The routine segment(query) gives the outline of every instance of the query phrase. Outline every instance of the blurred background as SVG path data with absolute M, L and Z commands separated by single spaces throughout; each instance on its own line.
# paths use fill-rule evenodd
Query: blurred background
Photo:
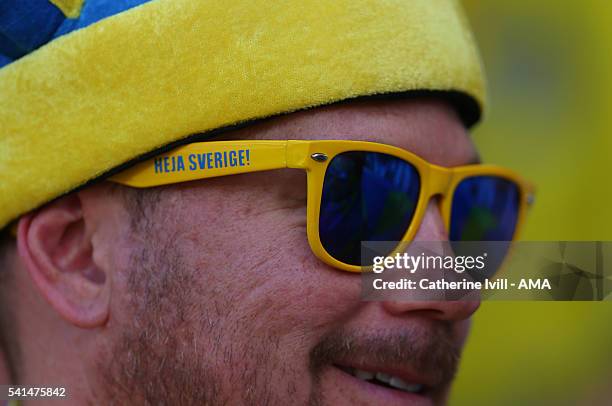
M 522 236 L 523 240 L 612 240 L 612 18 L 612 3 L 602 0 L 565 1 L 537 0 L 492 1 L 462 0 L 481 49 L 490 86 L 490 108 L 483 124 L 475 129 L 474 136 L 486 162 L 501 164 L 517 169 L 538 186 L 537 198 Z M 476 316 L 450 405 L 612 405 L 612 301 L 555 303 L 535 302 L 485 302 Z

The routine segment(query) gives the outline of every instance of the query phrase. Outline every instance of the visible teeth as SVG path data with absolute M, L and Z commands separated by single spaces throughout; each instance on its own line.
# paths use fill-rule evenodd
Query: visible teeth
M 373 373 L 361 370 L 355 369 L 354 372 L 354 376 L 360 379 L 365 380 L 370 380 L 374 378 L 375 374 Z
M 392 377 L 390 375 L 383 373 L 378 372 L 377 374 L 376 372 L 376 379 L 386 383 L 389 383 Z
M 407 383 L 400 379 L 396 377 L 392 377 L 389 383 L 389 385 L 398 389 L 404 390 L 404 391 L 416 393 L 421 391 L 423 387 L 423 385 L 417 384 L 411 384 Z
M 379 372 L 375 373 L 357 369 L 350 368 L 346 371 L 348 372 L 357 378 L 362 380 L 369 381 L 375 379 L 379 381 L 387 384 L 392 387 L 406 392 L 417 393 L 422 392 L 424 385 L 412 383 L 408 383 L 399 378 L 385 373 Z

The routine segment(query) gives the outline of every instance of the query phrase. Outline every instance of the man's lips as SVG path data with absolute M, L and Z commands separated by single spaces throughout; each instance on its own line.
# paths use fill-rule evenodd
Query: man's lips
M 451 326 L 441 323 L 433 323 L 426 325 L 417 322 L 404 325 L 401 330 L 345 331 L 334 332 L 327 336 L 311 351 L 311 367 L 314 374 L 328 372 L 331 379 L 321 381 L 335 384 L 336 389 L 328 388 L 334 393 L 343 393 L 347 400 L 364 401 L 368 404 L 403 405 L 430 405 L 437 404 L 444 400 L 456 369 L 459 356 L 458 344 L 454 342 Z
M 403 365 L 386 363 L 382 364 L 374 362 L 361 361 L 357 362 L 347 360 L 336 361 L 334 365 L 346 373 L 351 375 L 358 379 L 382 386 L 388 387 L 405 392 L 419 394 L 424 394 L 439 386 L 441 382 L 437 381 L 435 377 L 416 371 L 408 365 Z
M 356 377 L 355 372 L 347 372 L 348 367 L 334 366 L 331 369 L 331 381 L 340 386 L 348 397 L 346 399 L 348 403 L 393 406 L 404 406 L 408 405 L 415 406 L 432 406 L 437 403 L 434 398 L 434 394 L 422 384 L 409 384 L 414 385 L 413 390 L 400 389 L 382 381 L 378 381 L 376 378 L 368 380 Z M 389 376 L 389 381 L 393 380 L 393 376 Z M 365 372 L 365 370 L 355 370 Z M 367 372 L 369 375 L 373 372 Z M 385 374 L 380 372 L 376 374 Z M 387 376 L 383 376 L 384 380 Z

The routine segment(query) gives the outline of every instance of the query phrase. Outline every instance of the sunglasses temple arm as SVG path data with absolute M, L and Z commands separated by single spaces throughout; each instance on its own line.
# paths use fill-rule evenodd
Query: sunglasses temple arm
M 108 179 L 109 181 L 127 186 L 138 188 L 145 188 L 231 175 L 286 168 L 286 152 L 287 142 L 271 141 L 259 141 L 243 142 L 230 141 L 226 142 L 202 143 L 207 145 L 186 146 L 168 153 L 143 162 Z

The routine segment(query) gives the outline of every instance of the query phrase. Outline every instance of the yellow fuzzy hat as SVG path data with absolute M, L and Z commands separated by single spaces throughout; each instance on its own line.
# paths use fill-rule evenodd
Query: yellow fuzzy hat
M 204 0 L 84 0 L 15 0 L 12 21 L 0 21 L 0 73 L 0 228 L 20 215 L 94 180 L 101 179 L 145 157 L 194 139 L 194 134 L 209 134 L 252 120 L 361 96 L 415 92 L 434 93 L 451 99 L 468 127 L 479 120 L 484 103 L 484 80 L 477 50 L 458 4 L 453 0 L 307 0 L 291 1 L 247 0 L 220 1 Z M 36 26 L 29 37 L 14 26 L 38 18 L 47 25 Z M 42 7 L 28 10 L 23 6 L 37 2 Z

